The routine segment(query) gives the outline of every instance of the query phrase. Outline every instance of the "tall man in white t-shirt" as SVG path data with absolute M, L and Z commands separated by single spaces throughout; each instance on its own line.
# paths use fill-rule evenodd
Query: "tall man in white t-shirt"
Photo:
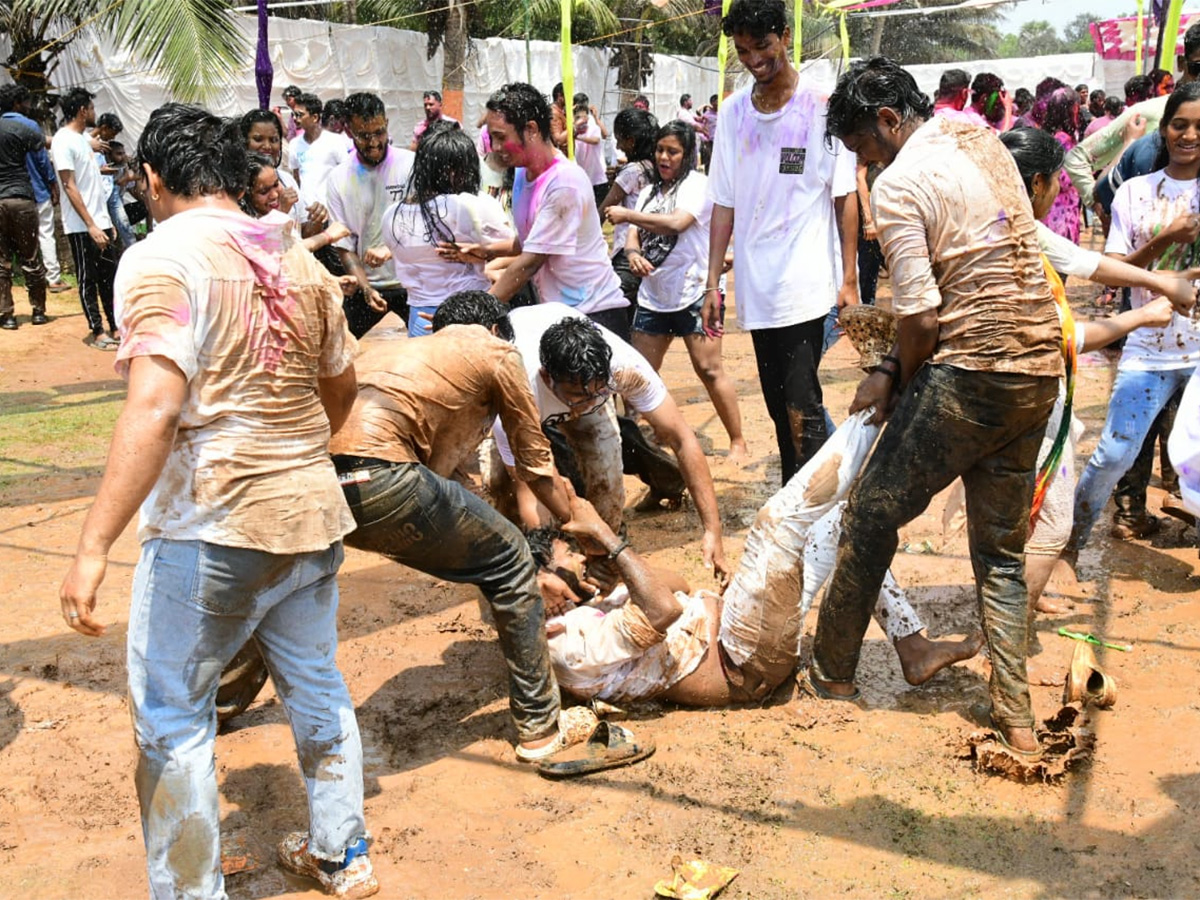
M 831 307 L 857 303 L 856 243 L 857 215 L 855 158 L 836 139 L 827 143 L 824 136 L 824 98 L 802 81 L 787 54 L 791 36 L 783 0 L 735 0 L 723 22 L 724 33 L 732 38 L 740 61 L 752 73 L 754 84 L 731 95 L 720 108 L 709 186 L 714 203 L 710 232 L 710 258 L 703 317 L 708 328 L 721 331 L 719 281 L 731 236 L 735 237 L 735 294 L 740 325 L 751 332 L 763 395 L 777 434 L 784 484 L 816 452 L 829 436 L 817 370 L 823 343 L 824 320 Z
M 329 176 L 326 187 L 329 212 L 333 220 L 345 224 L 352 234 L 335 245 L 344 269 L 358 281 L 361 290 L 344 302 L 348 323 L 355 337 L 361 337 L 391 310 L 407 322 L 408 317 L 407 294 L 397 278 L 391 259 L 371 249 L 383 247 L 384 210 L 402 198 L 412 168 L 414 155 L 411 151 L 390 146 L 385 105 L 377 95 L 363 92 L 350 95 L 345 101 L 346 116 L 356 149 Z
M 67 93 L 60 101 L 64 123 L 52 140 L 51 152 L 66 202 L 62 203 L 63 228 L 71 248 L 82 306 L 91 332 L 90 345 L 98 349 L 115 350 L 118 345 L 113 307 L 113 287 L 117 263 L 116 236 L 107 208 L 109 191 L 105 189 L 92 146 L 84 131 L 96 123 L 93 95 L 81 87 Z M 100 310 L 101 306 L 109 328 L 106 335 Z
M 515 257 L 490 292 L 505 304 L 527 283 L 532 280 L 543 302 L 561 302 L 573 308 L 627 340 L 629 336 L 628 302 L 621 291 L 620 281 L 610 262 L 590 180 L 581 167 L 558 153 L 550 139 L 550 108 L 544 96 L 530 84 L 515 83 L 504 86 L 488 99 L 486 122 L 494 154 L 501 165 L 515 167 L 512 208 L 518 238 L 510 242 L 442 248 L 447 258 L 465 261 L 489 260 L 501 255 Z
M 326 184 L 329 176 L 348 156 L 346 141 L 342 135 L 324 129 L 321 120 L 323 108 L 322 101 L 314 94 L 304 93 L 296 100 L 293 108 L 295 122 L 302 132 L 291 141 L 289 147 L 289 160 L 300 189 L 301 202 L 307 207 L 314 203 L 326 204 Z

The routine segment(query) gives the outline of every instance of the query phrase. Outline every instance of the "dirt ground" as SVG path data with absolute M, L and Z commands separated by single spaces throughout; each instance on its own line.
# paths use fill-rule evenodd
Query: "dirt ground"
M 1200 646 L 1195 546 L 1181 524 L 1170 521 L 1150 542 L 1110 542 L 1105 518 L 1081 564 L 1081 584 L 1054 582 L 1052 592 L 1077 602 L 1072 614 L 1039 621 L 1036 664 L 1042 672 L 1063 671 L 1075 644 L 1054 633 L 1062 624 L 1135 645 L 1131 653 L 1099 652 L 1121 689 L 1116 708 L 1091 716 L 1097 739 L 1094 759 L 1059 785 L 1023 784 L 975 772 L 958 751 L 986 699 L 986 662 L 977 658 L 914 690 L 903 681 L 893 649 L 873 624 L 859 671 L 865 707 L 816 705 L 787 684 L 762 707 L 693 711 L 649 703 L 630 710 L 630 728 L 657 743 L 657 754 L 643 764 L 566 783 L 544 781 L 514 761 L 502 661 L 493 635 L 480 622 L 473 589 L 448 585 L 352 549 L 341 574 L 341 665 L 355 700 L 366 750 L 367 820 L 375 838 L 372 856 L 386 898 L 648 898 L 676 855 L 733 866 L 742 872 L 724 896 L 735 898 L 1181 897 L 1199 895 L 1200 709 L 1195 692 Z M 0 333 L 0 864 L 0 897 L 86 899 L 146 896 L 123 661 L 129 589 L 137 549 L 133 527 L 115 545 L 99 611 L 110 632 L 94 641 L 66 631 L 56 594 L 99 477 L 124 388 L 111 369 L 113 357 L 82 345 L 86 329 L 74 292 L 51 297 L 52 324 L 34 329 L 19 291 L 20 331 Z M 216 742 L 224 834 L 262 864 L 227 881 L 231 897 L 321 896 L 274 866 L 273 845 L 284 832 L 306 827 L 304 795 L 283 710 L 270 690 Z M 710 455 L 731 558 L 780 475 L 769 425 L 757 388 L 749 337 L 731 324 L 724 355 L 740 389 L 753 461 L 741 470 L 726 462 L 727 439 L 679 344 L 670 351 L 664 375 Z M 894 568 L 935 636 L 966 634 L 979 619 L 963 539 L 942 542 L 940 497 L 903 535 L 899 555 Z M 706 587 L 694 510 L 629 516 L 634 547 Z M 1110 357 L 1094 354 L 1082 361 L 1077 409 L 1089 427 L 1082 453 L 1094 447 L 1114 369 Z M 821 370 L 833 418 L 842 420 L 858 376 L 855 354 L 844 339 L 828 355 Z M 1039 715 L 1057 711 L 1060 687 L 1033 688 Z M 1095 289 L 1073 292 L 1085 319 Z M 630 481 L 630 503 L 643 492 Z

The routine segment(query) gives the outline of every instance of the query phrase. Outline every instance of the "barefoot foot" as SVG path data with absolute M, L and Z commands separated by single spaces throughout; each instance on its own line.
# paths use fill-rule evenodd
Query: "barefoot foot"
M 919 632 L 896 641 L 895 646 L 899 656 L 905 680 L 912 685 L 921 685 L 942 669 L 955 663 L 974 657 L 982 648 L 984 641 L 983 633 L 976 633 L 960 641 L 932 641 Z
M 727 457 L 727 461 L 736 466 L 740 467 L 746 464 L 750 460 L 748 446 L 744 439 L 739 439 L 732 442 Z

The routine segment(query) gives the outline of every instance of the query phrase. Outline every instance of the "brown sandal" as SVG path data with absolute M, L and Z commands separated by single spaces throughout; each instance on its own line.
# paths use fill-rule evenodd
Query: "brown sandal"
M 1117 697 L 1117 684 L 1115 679 L 1100 669 L 1091 646 L 1085 642 L 1076 645 L 1064 687 L 1063 700 L 1064 705 L 1077 702 L 1083 705 L 1090 703 L 1098 708 L 1109 708 L 1115 704 Z

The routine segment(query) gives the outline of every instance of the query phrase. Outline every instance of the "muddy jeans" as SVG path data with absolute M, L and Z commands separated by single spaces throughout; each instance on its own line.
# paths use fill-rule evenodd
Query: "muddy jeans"
M 364 836 L 362 750 L 353 704 L 336 665 L 337 572 L 343 556 L 340 543 L 320 552 L 284 555 L 198 542 L 155 539 L 144 543 L 135 574 L 127 644 L 129 696 L 138 754 L 136 777 L 152 898 L 225 898 L 219 848 L 218 786 L 214 763 L 216 725 L 214 702 L 220 671 L 255 633 L 291 724 L 308 795 L 310 850 L 322 858 L 341 861 L 346 848 Z
M 0 199 L 0 319 L 14 314 L 14 304 L 12 294 L 12 259 L 17 258 L 26 283 L 30 304 L 33 311 L 44 313 L 46 305 L 46 282 L 45 269 L 39 254 L 38 231 L 38 211 L 36 203 L 32 199 L 16 198 Z
M 970 550 L 984 627 L 992 663 L 991 694 L 994 720 L 1001 725 L 1024 728 L 1034 723 L 1026 673 L 1028 623 L 1023 551 L 1028 530 L 1037 455 L 1058 391 L 1058 378 L 969 371 L 950 366 L 927 365 L 920 371 L 903 396 L 848 500 L 833 578 L 820 610 L 814 645 L 814 662 L 818 677 L 841 683 L 853 682 L 864 635 L 888 567 L 898 546 L 898 529 L 924 511 L 933 497 L 961 475 L 965 486 Z
M 419 463 L 395 463 L 334 456 L 338 472 L 360 472 L 370 480 L 344 484 L 345 495 L 359 527 L 344 540 L 350 546 L 375 552 L 437 578 L 479 586 L 494 614 L 501 649 L 509 669 L 510 706 L 521 742 L 543 736 L 556 729 L 559 709 L 558 689 L 550 668 L 543 603 L 536 581 L 537 567 L 521 532 L 489 505 L 457 483 L 443 478 Z
M 774 425 L 781 459 L 782 483 L 786 484 L 826 441 L 828 430 L 822 392 L 817 373 L 823 347 L 826 315 L 810 321 L 785 327 L 751 331 L 760 383 L 766 407 Z

